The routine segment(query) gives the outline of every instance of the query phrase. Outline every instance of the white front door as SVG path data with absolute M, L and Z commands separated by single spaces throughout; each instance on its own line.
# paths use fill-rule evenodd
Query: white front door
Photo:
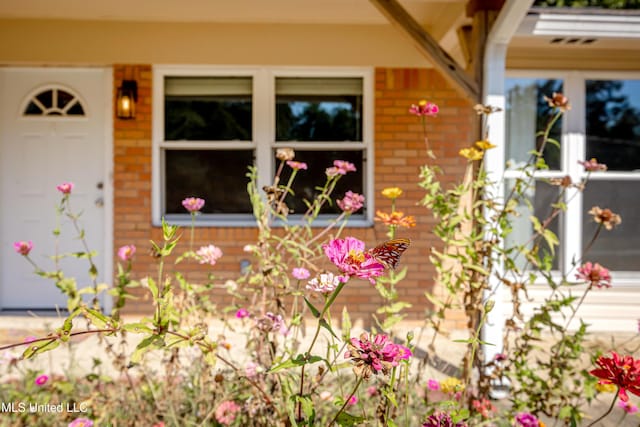
M 57 262 L 52 256 L 86 251 L 78 235 L 83 232 L 90 249 L 99 252 L 94 261 L 99 273 L 98 282 L 103 281 L 105 276 L 105 214 L 103 201 L 107 176 L 105 158 L 107 112 L 110 105 L 106 89 L 108 75 L 105 69 L 53 68 L 0 68 L 0 309 L 5 310 L 49 310 L 66 307 L 66 299 L 51 280 L 35 275 L 33 266 L 14 251 L 13 243 L 17 241 L 32 241 L 34 246 L 30 256 L 43 271 L 55 271 L 59 266 L 66 277 L 76 277 L 78 289 L 92 285 L 89 275 L 90 264 L 87 259 L 63 258 Z M 78 226 L 80 231 L 76 230 L 71 219 L 65 216 L 57 217 L 56 210 L 63 196 L 55 187 L 65 181 L 75 184 L 69 201 L 72 211 L 80 214 Z M 53 231 L 60 228 L 60 237 L 55 238 Z

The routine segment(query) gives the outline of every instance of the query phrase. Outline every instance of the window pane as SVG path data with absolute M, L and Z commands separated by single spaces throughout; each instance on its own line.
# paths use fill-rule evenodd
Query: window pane
M 628 171 L 640 169 L 640 80 L 588 80 L 586 86 L 587 159 L 596 158 L 599 162 L 607 165 L 609 170 Z
M 215 77 L 166 77 L 165 82 L 165 140 L 215 141 L 228 140 L 237 140 L 248 141 L 252 140 L 252 79 L 248 77 L 229 78 Z
M 506 238 L 506 245 L 508 248 L 518 245 L 523 245 L 528 242 L 527 248 L 531 248 L 532 244 L 531 238 L 534 233 L 534 229 L 529 216 L 534 215 L 542 224 L 552 213 L 552 204 L 558 202 L 559 191 L 558 187 L 550 185 L 543 181 L 537 180 L 527 190 L 523 192 L 527 200 L 521 199 L 518 204 L 517 211 L 519 215 L 511 217 L 513 228 L 513 232 Z M 531 265 L 526 262 L 527 261 L 523 255 L 514 253 L 513 256 L 517 256 L 516 261 L 516 265 L 521 269 L 531 269 Z M 559 219 L 562 215 L 562 213 L 552 220 L 547 228 L 551 230 L 555 235 L 559 237 Z M 539 255 L 542 259 L 546 254 L 550 254 L 550 248 L 542 238 L 540 245 L 540 250 Z M 552 262 L 552 270 L 559 270 L 559 247 L 555 246 L 556 252 Z M 515 180 L 507 180 L 506 191 L 507 197 L 510 193 L 515 184 Z M 528 203 L 532 205 L 533 211 L 528 207 Z M 524 186 L 524 182 L 520 185 Z
M 509 78 L 506 82 L 506 106 L 507 144 L 506 156 L 507 160 L 512 163 L 513 168 L 529 160 L 531 156 L 530 152 L 534 150 L 540 150 L 542 141 L 540 137 L 536 136 L 537 132 L 544 130 L 552 116 L 553 112 L 545 100 L 544 96 L 552 97 L 553 92 L 562 92 L 562 81 L 553 79 Z M 561 160 L 561 153 L 559 147 L 553 144 L 547 143 L 544 149 L 543 156 L 550 169 L 560 170 Z M 560 142 L 561 134 L 562 118 L 556 122 L 549 137 Z
M 342 199 L 347 191 L 363 194 L 364 184 L 363 165 L 363 151 L 306 151 L 296 150 L 296 156 L 295 160 L 307 163 L 308 169 L 299 171 L 296 176 L 293 187 L 294 197 L 288 196 L 286 202 L 289 208 L 293 210 L 292 214 L 302 214 L 308 209 L 303 200 L 312 201 L 319 192 L 316 188 L 323 186 L 326 181 L 325 170 L 333 165 L 333 160 L 345 160 L 355 164 L 357 172 L 350 172 L 341 177 L 332 195 L 332 199 Z M 321 210 L 322 214 L 341 213 L 340 208 L 335 203 L 331 205 L 325 204 Z M 291 171 L 286 165 L 282 174 L 281 183 L 287 184 Z M 353 215 L 363 215 L 363 209 Z M 279 165 L 280 160 L 276 160 L 274 164 Z
M 362 78 L 277 78 L 276 83 L 276 141 L 362 141 Z
M 613 270 L 634 271 L 640 271 L 640 244 L 640 208 L 635 197 L 638 191 L 639 181 L 610 181 L 590 180 L 586 186 L 584 193 L 583 246 L 587 246 L 592 239 L 598 226 L 588 212 L 593 206 L 598 206 L 603 209 L 608 208 L 621 216 L 623 222 L 611 231 L 601 230 L 595 244 L 585 255 L 584 261 L 598 262 L 605 267 Z
M 201 198 L 206 201 L 202 213 L 251 213 L 252 211 L 246 188 L 248 181 L 246 175 L 248 171 L 248 166 L 253 164 L 253 150 L 165 150 L 165 194 L 166 208 L 165 213 L 170 214 L 174 213 L 183 214 L 187 213 L 181 203 L 184 198 L 192 196 Z

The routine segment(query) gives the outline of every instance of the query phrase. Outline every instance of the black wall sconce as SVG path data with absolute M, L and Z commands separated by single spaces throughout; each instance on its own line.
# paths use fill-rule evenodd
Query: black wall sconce
M 135 105 L 137 101 L 137 82 L 134 80 L 123 80 L 121 85 L 118 89 L 116 103 L 116 116 L 120 119 L 131 119 L 135 118 Z

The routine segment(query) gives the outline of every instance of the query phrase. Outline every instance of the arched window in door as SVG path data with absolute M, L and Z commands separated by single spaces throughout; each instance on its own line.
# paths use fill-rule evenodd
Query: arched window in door
M 73 93 L 69 89 L 58 87 L 48 87 L 34 94 L 27 103 L 22 113 L 26 117 L 49 116 L 78 117 L 85 117 L 85 110 L 79 97 Z

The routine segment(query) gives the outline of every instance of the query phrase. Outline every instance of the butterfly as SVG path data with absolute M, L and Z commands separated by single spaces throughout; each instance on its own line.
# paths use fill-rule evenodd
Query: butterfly
M 410 246 L 410 240 L 405 238 L 398 238 L 396 239 L 389 240 L 373 248 L 369 251 L 370 255 L 387 268 L 395 269 L 403 252 Z

